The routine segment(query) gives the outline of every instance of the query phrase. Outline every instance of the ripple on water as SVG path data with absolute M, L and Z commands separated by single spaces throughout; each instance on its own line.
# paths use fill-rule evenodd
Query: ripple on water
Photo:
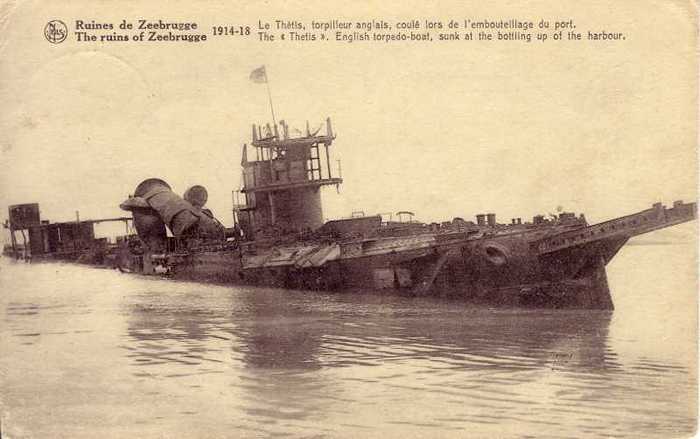
M 139 419 L 140 425 L 186 432 L 189 424 L 216 437 L 234 432 L 251 436 L 302 436 L 311 431 L 330 437 L 380 435 L 390 431 L 398 436 L 423 435 L 500 437 L 504 430 L 521 437 L 624 437 L 681 435 L 694 429 L 695 383 L 694 361 L 671 355 L 646 337 L 630 337 L 624 326 L 645 316 L 626 315 L 624 311 L 608 312 L 493 310 L 440 300 L 221 287 L 129 277 L 115 277 L 113 289 L 102 281 L 100 290 L 88 289 L 89 281 L 76 289 L 19 294 L 3 301 L 5 323 L 0 341 L 5 352 L 29 367 L 31 381 L 11 371 L 3 378 L 6 388 L 3 403 L 13 405 L 45 427 L 63 417 L 87 424 L 95 417 L 117 429 L 121 419 Z M 94 412 L 103 398 L 112 419 Z M 4 372 L 14 364 L 5 355 L 0 360 Z M 94 272 L 81 269 L 71 273 L 89 277 Z M 20 404 L 28 398 L 37 398 L 31 408 Z M 36 277 L 51 282 L 50 272 Z

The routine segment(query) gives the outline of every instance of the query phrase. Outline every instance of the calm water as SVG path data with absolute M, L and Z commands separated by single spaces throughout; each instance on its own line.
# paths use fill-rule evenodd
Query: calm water
M 532 311 L 475 309 L 456 302 L 356 294 L 330 294 L 205 285 L 131 276 L 112 271 L 60 264 L 18 264 L 0 261 L 0 301 L 0 413 L 3 437 L 385 437 L 683 437 L 694 431 L 696 410 L 695 281 L 692 245 L 627 246 L 609 267 L 609 278 L 617 308 L 614 312 Z

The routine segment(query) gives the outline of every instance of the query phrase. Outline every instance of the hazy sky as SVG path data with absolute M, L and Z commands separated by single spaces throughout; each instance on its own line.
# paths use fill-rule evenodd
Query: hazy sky
M 313 128 L 330 115 L 337 135 L 332 154 L 341 161 L 345 182 L 338 195 L 333 187 L 324 189 L 326 218 L 345 216 L 358 209 L 370 213 L 413 209 L 420 220 L 448 220 L 458 215 L 468 219 L 481 212 L 496 212 L 501 220 L 555 211 L 557 206 L 584 213 L 593 222 L 643 209 L 655 202 L 696 199 L 696 111 L 695 12 L 690 2 L 502 2 L 500 7 L 473 2 L 436 9 L 419 2 L 369 9 L 343 10 L 347 3 L 317 2 L 192 7 L 185 3 L 167 13 L 165 8 L 129 2 L 111 10 L 102 2 L 64 4 L 25 2 L 4 5 L 0 65 L 0 139 L 3 167 L 0 198 L 0 212 L 13 203 L 40 202 L 42 217 L 56 221 L 73 219 L 78 209 L 82 219 L 122 215 L 117 205 L 146 177 L 160 177 L 181 194 L 189 185 L 202 184 L 209 190 L 209 207 L 227 224 L 231 223 L 231 190 L 240 186 L 240 145 L 250 141 L 250 123 L 270 121 L 265 86 L 248 80 L 251 69 L 266 64 L 278 119 L 302 130 L 308 118 Z M 61 45 L 50 45 L 41 34 L 46 21 L 59 17 L 71 27 L 76 19 L 117 22 L 124 18 L 195 20 L 208 34 L 212 24 L 256 24 L 258 19 L 295 18 L 331 19 L 472 18 L 537 20 L 574 18 L 579 31 L 623 31 L 628 38 L 621 42 L 454 42 L 449 44 L 311 43 L 261 43 L 236 37 L 211 38 L 204 44 L 77 43 L 71 38 Z

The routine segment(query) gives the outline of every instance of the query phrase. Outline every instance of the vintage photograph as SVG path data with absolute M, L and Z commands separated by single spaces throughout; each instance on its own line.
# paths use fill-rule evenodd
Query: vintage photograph
M 697 4 L 690 2 L 476 2 L 352 4 L 337 2 L 73 2 L 58 4 L 30 0 L 0 2 L 0 121 L 2 253 L 0 275 L 0 438 L 268 438 L 443 438 L 649 438 L 692 437 L 697 430 L 698 122 Z

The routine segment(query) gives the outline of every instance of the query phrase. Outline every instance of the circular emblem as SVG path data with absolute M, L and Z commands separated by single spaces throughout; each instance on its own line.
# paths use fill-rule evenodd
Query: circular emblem
M 54 44 L 57 44 L 62 42 L 66 39 L 68 34 L 68 30 L 66 24 L 60 20 L 50 20 L 46 25 L 44 29 L 44 35 L 47 40 L 48 41 Z

